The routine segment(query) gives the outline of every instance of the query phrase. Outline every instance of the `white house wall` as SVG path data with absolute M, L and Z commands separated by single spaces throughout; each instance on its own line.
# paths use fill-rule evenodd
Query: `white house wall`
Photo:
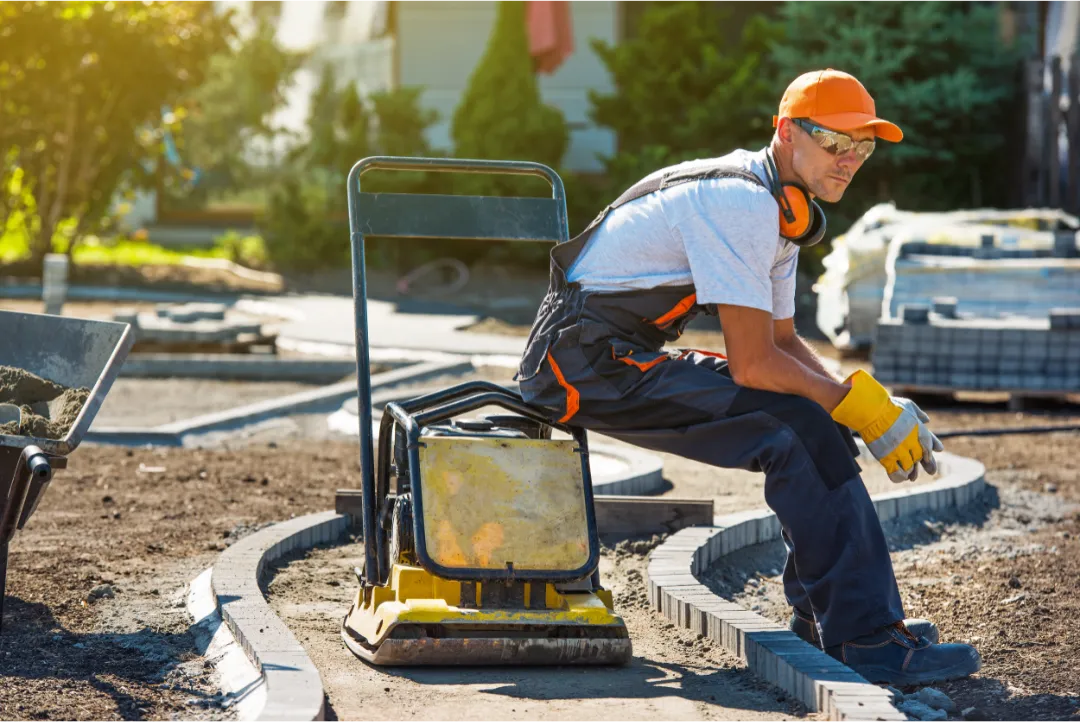
M 429 141 L 434 148 L 452 150 L 451 122 L 472 73 L 487 46 L 496 16 L 496 2 L 399 2 L 397 6 L 398 81 L 401 85 L 425 87 L 421 102 L 440 113 L 440 121 L 429 130 Z M 565 168 L 582 171 L 603 170 L 596 154 L 611 155 L 615 149 L 615 136 L 611 131 L 593 126 L 588 117 L 588 89 L 610 92 L 612 85 L 606 69 L 590 46 L 590 40 L 595 37 L 613 44 L 616 40 L 616 2 L 570 2 L 574 52 L 554 74 L 538 76 L 542 100 L 562 110 L 570 128 L 570 143 L 564 161 Z
M 339 83 L 355 83 L 362 94 L 391 88 L 395 84 L 424 87 L 420 102 L 439 113 L 439 122 L 430 129 L 428 140 L 434 148 L 452 151 L 450 130 L 454 111 L 460 103 L 469 80 L 488 43 L 496 15 L 496 2 L 434 2 L 408 1 L 395 3 L 397 19 L 395 36 L 377 37 L 385 24 L 389 2 L 358 0 L 346 4 L 342 18 L 330 20 L 327 0 L 283 1 L 277 25 L 277 39 L 286 48 L 310 53 L 308 62 L 294 77 L 283 108 L 274 114 L 271 123 L 301 138 L 305 135 L 311 95 L 318 83 L 322 63 L 332 65 Z M 612 155 L 615 150 L 615 134 L 609 130 L 596 127 L 588 119 L 588 91 L 612 92 L 612 83 L 605 67 L 590 46 L 591 38 L 616 43 L 618 2 L 570 2 L 574 52 L 553 75 L 538 75 L 542 99 L 561 110 L 570 128 L 570 144 L 563 160 L 565 168 L 581 171 L 602 171 L 597 155 Z M 219 11 L 234 10 L 246 31 L 251 32 L 251 0 L 220 0 L 214 4 Z M 282 138 L 277 153 L 291 142 Z M 395 55 L 398 64 L 396 79 L 394 69 Z

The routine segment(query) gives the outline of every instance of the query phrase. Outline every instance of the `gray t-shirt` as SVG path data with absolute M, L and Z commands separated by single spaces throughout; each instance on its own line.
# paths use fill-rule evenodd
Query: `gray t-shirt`
M 720 178 L 678 184 L 630 202 L 612 211 L 595 231 L 580 256 L 568 271 L 568 281 L 580 283 L 587 291 L 618 291 L 693 284 L 698 303 L 746 306 L 770 312 L 775 320 L 793 317 L 798 247 L 779 237 L 778 205 L 768 189 L 737 178 Z M 765 181 L 765 153 L 738 150 L 720 159 L 695 160 L 658 171 L 653 175 L 721 162 L 750 171 Z

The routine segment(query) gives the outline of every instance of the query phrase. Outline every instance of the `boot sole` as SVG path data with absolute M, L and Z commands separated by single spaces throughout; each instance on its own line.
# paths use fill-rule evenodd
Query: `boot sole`
M 872 683 L 878 684 L 885 683 L 895 686 L 904 686 L 923 685 L 965 678 L 981 670 L 981 658 L 974 665 L 969 661 L 941 670 L 919 674 L 902 673 L 876 666 L 866 665 L 859 667 L 850 667 L 856 672 Z

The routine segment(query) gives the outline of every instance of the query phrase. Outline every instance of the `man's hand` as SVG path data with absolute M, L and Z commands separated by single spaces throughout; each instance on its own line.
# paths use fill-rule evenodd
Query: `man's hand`
M 914 413 L 919 421 L 919 442 L 925 452 L 920 463 L 927 473 L 932 475 L 937 473 L 937 464 L 933 453 L 944 451 L 943 443 L 928 428 L 929 416 L 918 407 L 914 402 L 909 399 L 893 396 L 892 401 Z M 918 475 L 918 466 L 915 466 L 908 480 L 914 481 Z
M 890 397 L 887 391 L 867 372 L 860 370 L 849 376 L 850 390 L 843 400 L 832 412 L 833 419 L 858 432 L 875 458 L 882 464 L 892 481 L 901 482 L 917 478 L 919 464 L 931 475 L 938 469 L 933 453 L 943 451 L 943 444 L 928 430 L 929 417 L 916 405 L 908 399 Z

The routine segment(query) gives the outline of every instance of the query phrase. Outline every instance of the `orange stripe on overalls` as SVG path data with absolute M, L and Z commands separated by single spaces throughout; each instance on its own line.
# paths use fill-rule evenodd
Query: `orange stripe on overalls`
M 551 355 L 549 350 L 547 357 L 557 381 L 566 391 L 566 413 L 563 417 L 559 419 L 559 423 L 565 423 L 575 415 L 579 408 L 579 392 L 570 384 L 565 379 L 559 367 Z
M 677 305 L 663 315 L 652 322 L 654 325 L 662 328 L 670 324 L 679 317 L 687 313 L 696 302 L 696 292 L 680 300 Z
M 668 360 L 668 357 L 663 355 L 651 361 L 642 363 L 632 359 L 627 356 L 619 357 L 615 355 L 614 349 L 612 349 L 612 357 L 626 364 L 634 366 L 643 372 L 648 370 L 662 362 Z
M 717 352 L 712 352 L 699 349 L 687 349 L 680 354 L 679 359 L 684 359 L 691 353 L 698 353 L 706 356 L 719 358 L 726 361 L 729 358 L 724 354 Z

